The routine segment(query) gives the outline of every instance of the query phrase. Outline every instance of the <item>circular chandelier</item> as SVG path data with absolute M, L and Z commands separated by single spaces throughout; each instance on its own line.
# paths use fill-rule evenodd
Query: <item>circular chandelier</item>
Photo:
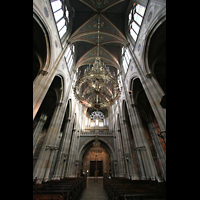
M 109 73 L 102 62 L 100 57 L 96 57 L 95 61 L 93 64 L 93 66 L 86 70 L 83 76 L 78 78 L 73 89 L 74 91 L 75 96 L 81 103 L 87 107 L 95 108 L 97 110 L 101 109 L 105 109 L 111 106 L 119 97 L 121 93 L 120 87 L 119 85 L 120 81 L 118 80 L 118 76 L 115 78 Z
M 98 30 L 98 34 L 97 57 L 96 57 L 92 67 L 89 66 L 82 77 L 78 77 L 74 87 L 73 88 L 75 97 L 84 105 L 87 107 L 90 107 L 96 109 L 96 110 L 105 109 L 111 106 L 119 97 L 121 93 L 119 83 L 120 85 L 120 81 L 118 79 L 118 75 L 114 78 L 106 69 L 104 64 L 99 56 L 99 35 L 100 21 L 100 17 L 99 15 L 97 24 Z

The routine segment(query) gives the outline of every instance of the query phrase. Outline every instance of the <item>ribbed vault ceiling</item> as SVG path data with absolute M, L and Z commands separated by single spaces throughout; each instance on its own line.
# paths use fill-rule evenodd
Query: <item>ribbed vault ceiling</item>
M 125 14 L 129 0 L 72 0 L 71 4 L 74 10 L 73 27 L 71 36 L 69 40 L 72 43 L 76 45 L 77 56 L 76 61 L 75 70 L 79 69 L 77 82 L 74 91 L 80 102 L 86 106 L 92 107 L 98 109 L 105 109 L 112 105 L 119 96 L 120 92 L 117 75 L 117 70 L 120 70 L 120 59 L 122 46 L 127 45 L 127 41 L 124 35 Z M 90 67 L 94 64 L 96 57 L 100 57 L 101 63 L 103 64 L 101 68 L 94 68 L 97 70 L 94 74 L 98 74 L 97 71 L 101 70 L 105 75 L 100 78 L 91 75 L 92 71 Z M 91 71 L 89 77 L 87 74 L 87 80 L 83 77 L 89 69 Z M 108 69 L 109 76 L 104 71 Z M 108 77 L 113 77 L 113 79 Z
M 119 67 L 119 62 L 121 51 L 121 46 L 128 44 L 124 35 L 124 21 L 125 23 L 124 15 L 127 8 L 128 2 L 127 0 L 72 0 L 71 4 L 74 10 L 74 14 L 72 34 L 70 38 L 70 42 L 76 44 L 77 49 L 77 53 L 76 68 L 80 67 L 84 65 L 93 64 L 97 55 L 98 30 L 97 26 L 98 16 L 100 16 L 99 45 L 100 43 L 100 56 L 103 62 L 108 66 L 112 66 L 118 69 Z

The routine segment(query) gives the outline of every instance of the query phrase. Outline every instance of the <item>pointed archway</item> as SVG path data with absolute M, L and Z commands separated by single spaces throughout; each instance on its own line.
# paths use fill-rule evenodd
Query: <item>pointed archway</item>
M 99 175 L 109 175 L 111 171 L 113 177 L 114 175 L 115 177 L 115 169 L 114 165 L 115 161 L 115 154 L 112 147 L 111 148 L 110 144 L 101 138 L 98 138 L 100 145 L 97 149 L 96 147 L 95 150 L 99 150 L 103 152 L 96 158 L 95 157 L 90 150 L 93 148 L 93 142 L 96 140 L 93 138 L 85 143 L 80 149 L 79 152 L 79 158 L 80 164 L 79 169 L 79 173 L 81 176 L 83 171 L 84 172 L 88 174 L 86 175 L 93 176 L 94 176 L 94 170 L 91 165 L 93 165 L 92 162 L 94 161 L 96 162 L 97 160 L 97 166 L 99 161 L 99 166 L 101 165 L 100 163 L 102 162 L 102 169 L 99 168 L 98 170 Z

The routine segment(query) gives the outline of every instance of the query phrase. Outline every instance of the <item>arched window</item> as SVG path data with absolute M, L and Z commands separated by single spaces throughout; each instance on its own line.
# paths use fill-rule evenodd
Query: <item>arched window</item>
M 128 19 L 129 17 L 128 22 L 130 34 L 134 40 L 135 42 L 136 40 L 138 35 L 142 22 L 145 11 L 145 7 L 142 6 L 138 4 L 134 3 L 132 8 L 129 14 Z
M 66 5 L 63 8 L 62 3 L 60 0 L 56 0 L 56 1 L 51 2 L 51 5 L 54 16 L 55 21 L 59 35 L 60 39 L 61 39 L 66 32 L 67 31 L 67 27 L 69 20 L 69 12 Z
M 104 114 L 100 111 L 93 111 L 90 116 L 91 120 L 99 119 L 99 120 L 103 121 L 104 117 Z
M 90 116 L 91 120 L 91 127 L 94 127 L 96 124 L 96 127 L 103 127 L 104 125 L 104 114 L 100 111 L 93 111 Z

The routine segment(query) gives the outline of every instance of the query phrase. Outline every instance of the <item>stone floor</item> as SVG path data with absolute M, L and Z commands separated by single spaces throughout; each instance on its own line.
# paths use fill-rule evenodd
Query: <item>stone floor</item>
M 94 183 L 94 177 L 88 177 L 86 181 L 86 188 L 81 197 L 81 200 L 108 200 L 108 198 L 105 191 L 104 192 L 103 183 L 103 178 L 101 177 L 98 178 L 98 183 L 96 180 Z

